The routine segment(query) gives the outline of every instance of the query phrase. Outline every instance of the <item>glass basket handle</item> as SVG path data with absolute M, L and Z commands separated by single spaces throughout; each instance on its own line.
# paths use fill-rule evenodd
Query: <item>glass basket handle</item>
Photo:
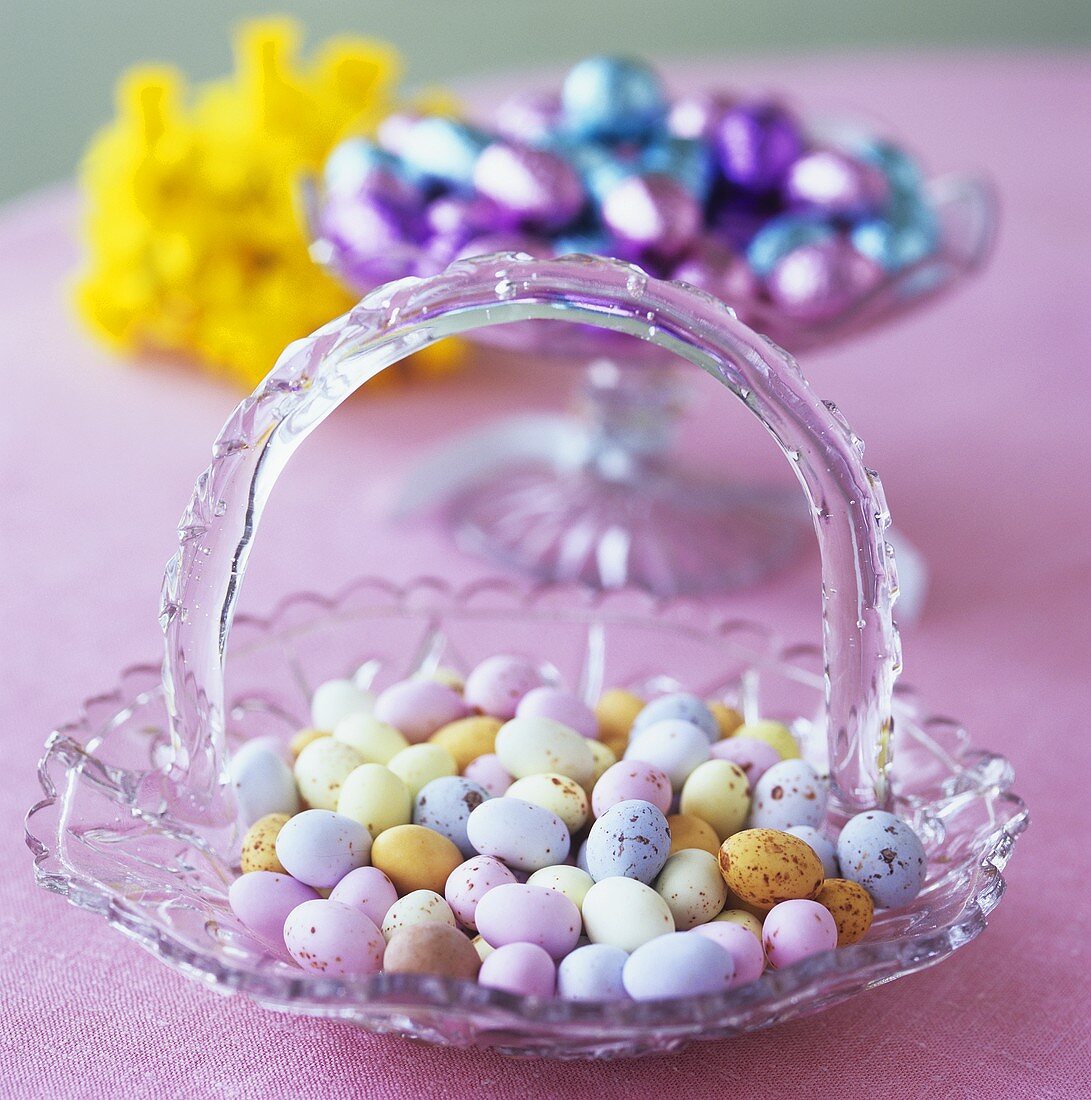
M 887 804 L 893 682 L 900 668 L 900 650 L 891 610 L 897 589 L 893 557 L 884 535 L 889 519 L 878 477 L 863 463 L 863 446 L 834 407 L 816 398 L 792 357 L 741 323 L 724 303 L 689 286 L 653 280 L 636 266 L 583 255 L 542 262 L 521 254 L 499 254 L 456 263 L 438 276 L 393 282 L 370 293 L 349 313 L 287 348 L 263 383 L 235 409 L 214 444 L 212 462 L 200 477 L 179 526 L 179 548 L 166 569 L 160 618 L 165 634 L 164 684 L 171 723 L 171 756 L 157 789 L 175 810 L 226 822 L 234 817 L 233 799 L 224 779 L 224 663 L 232 619 L 247 560 L 268 495 L 289 458 L 312 431 L 358 388 L 385 368 L 439 339 L 489 325 L 539 319 L 584 323 L 649 340 L 697 365 L 733 392 L 770 432 L 797 472 L 811 508 L 822 558 L 823 637 L 830 767 L 838 813 Z

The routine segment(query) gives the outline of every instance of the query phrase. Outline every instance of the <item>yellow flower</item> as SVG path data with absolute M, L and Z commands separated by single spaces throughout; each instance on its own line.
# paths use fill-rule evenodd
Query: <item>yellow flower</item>
M 267 373 L 284 347 L 352 306 L 353 296 L 312 261 L 297 190 L 303 173 L 319 171 L 332 146 L 349 133 L 369 134 L 394 106 L 399 60 L 390 46 L 364 39 L 340 38 L 325 42 L 307 66 L 297 62 L 298 30 L 290 20 L 247 23 L 236 36 L 236 73 L 188 93 L 183 76 L 167 67 L 139 67 L 119 81 L 117 118 L 92 141 L 82 165 L 87 261 L 76 288 L 77 308 L 94 333 L 121 350 L 184 355 L 250 389 Z M 407 368 L 424 373 L 446 372 L 458 364 L 460 350 L 450 340 L 413 357 Z

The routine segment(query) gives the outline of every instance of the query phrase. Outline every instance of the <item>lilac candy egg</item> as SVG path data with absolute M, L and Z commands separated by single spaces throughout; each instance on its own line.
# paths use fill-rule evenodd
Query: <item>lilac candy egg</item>
M 705 702 L 697 696 L 690 693 L 675 692 L 652 699 L 638 714 L 633 725 L 634 732 L 644 729 L 657 722 L 672 719 L 682 720 L 694 724 L 703 730 L 709 742 L 714 742 L 720 739 L 720 729 L 715 717 Z
M 917 896 L 924 884 L 927 872 L 927 858 L 919 837 L 907 823 L 894 815 L 883 811 L 866 811 L 850 819 L 842 829 L 837 842 L 837 854 L 842 877 L 859 884 L 867 890 L 878 908 L 892 908 L 907 905 Z
M 283 933 L 285 921 L 290 913 L 299 905 L 319 897 L 315 890 L 288 875 L 267 871 L 254 871 L 242 875 L 230 885 L 228 899 L 232 912 L 246 927 L 267 944 L 281 950 L 284 946 Z
M 792 164 L 785 179 L 784 195 L 791 204 L 809 208 L 816 208 L 832 215 L 856 216 L 881 209 L 889 199 L 890 187 L 886 178 L 878 168 L 838 150 L 820 149 L 803 155 Z
M 760 977 L 765 968 L 765 956 L 763 946 L 759 938 L 750 929 L 728 921 L 715 920 L 692 929 L 690 934 L 699 935 L 718 945 L 731 956 L 733 964 L 733 976 L 730 983 L 732 987 L 748 983 Z
M 763 774 L 771 767 L 781 762 L 781 757 L 778 751 L 767 742 L 744 736 L 734 736 L 718 742 L 712 746 L 710 751 L 713 758 L 726 760 L 736 764 L 746 776 L 752 790 Z
M 570 846 L 569 831 L 561 819 L 544 808 L 517 798 L 503 797 L 488 800 L 472 811 L 467 823 L 468 839 L 478 853 L 495 857 L 514 870 L 529 872 L 563 862 L 568 854 Z
M 814 850 L 821 860 L 826 878 L 836 878 L 840 876 L 840 872 L 834 842 L 817 828 L 805 825 L 794 825 L 783 830 L 803 840 Z
M 515 716 L 518 705 L 522 698 L 532 690 L 543 685 L 543 678 L 536 664 L 526 658 L 508 655 L 498 655 L 487 659 L 476 666 L 466 679 L 464 694 L 465 702 L 486 714 L 507 720 Z
M 586 857 L 588 874 L 597 882 L 610 877 L 627 877 L 649 885 L 663 868 L 670 853 L 670 829 L 665 816 L 655 805 L 643 800 L 631 799 L 613 805 L 594 822 L 588 836 Z
M 475 915 L 478 904 L 485 895 L 494 888 L 517 882 L 513 872 L 498 860 L 492 857 L 479 855 L 467 860 L 452 871 L 445 885 L 445 898 L 459 922 L 469 929 L 477 930 Z
M 752 789 L 752 801 L 750 815 L 750 827 L 783 830 L 796 825 L 819 826 L 825 818 L 828 796 L 828 784 L 811 765 L 801 759 L 782 760 L 766 770 Z
M 551 151 L 495 142 L 482 152 L 474 167 L 473 182 L 478 193 L 493 201 L 497 206 L 510 213 L 517 223 L 550 231 L 562 228 L 573 220 L 584 204 L 585 194 L 579 176 L 564 158 Z
M 590 874 L 587 861 L 587 840 L 585 839 L 580 845 L 576 853 L 575 866 L 586 873 Z
M 582 929 L 581 913 L 571 900 L 562 893 L 545 887 L 528 884 L 513 883 L 497 886 L 483 895 L 476 908 L 475 918 L 478 931 L 491 946 L 498 947 L 517 942 L 534 943 L 541 947 L 554 959 L 559 959 L 574 949 Z
M 317 888 L 333 887 L 351 871 L 366 864 L 370 856 L 372 838 L 366 827 L 349 817 L 324 809 L 310 809 L 291 817 L 280 830 L 276 840 L 276 853 L 286 871 L 300 881 Z
M 625 990 L 622 977 L 624 967 L 629 955 L 621 948 L 608 944 L 588 944 L 577 948 L 560 961 L 557 971 L 557 994 L 565 999 L 580 1001 L 613 1001 L 626 999 L 628 995 Z
M 332 900 L 318 900 L 304 902 L 290 913 L 284 925 L 284 940 L 291 955 L 303 969 L 329 977 L 352 977 L 375 973 L 381 970 L 385 943 L 379 928 L 360 910 Z
M 469 779 L 461 776 L 444 776 L 428 782 L 418 793 L 413 810 L 413 823 L 429 828 L 451 840 L 465 857 L 470 857 L 476 852 L 469 840 L 466 827 L 471 812 L 491 797 L 483 787 Z
M 735 105 L 723 113 L 715 133 L 721 171 L 729 182 L 750 191 L 766 191 L 779 186 L 794 161 L 803 153 L 803 139 L 797 121 L 778 104 L 762 102 Z
M 395 727 L 412 743 L 422 742 L 438 729 L 467 715 L 468 709 L 461 696 L 449 686 L 434 680 L 414 680 L 401 681 L 389 687 L 381 693 L 375 703 L 374 714 L 376 718 Z
M 603 198 L 601 212 L 603 224 L 623 253 L 636 257 L 647 254 L 669 258 L 679 255 L 694 241 L 701 227 L 702 215 L 698 201 L 682 183 L 660 172 L 628 176 L 610 189 Z
M 837 940 L 837 926 L 829 910 L 815 901 L 795 899 L 779 903 L 770 910 L 763 922 L 762 938 L 766 956 L 771 966 L 781 969 L 811 956 L 835 947 Z
M 856 250 L 850 242 L 840 236 L 800 246 L 781 258 L 767 277 L 766 289 L 773 303 L 786 314 L 807 321 L 823 321 L 838 316 L 855 305 L 881 282 L 884 271 L 879 264 Z
M 555 92 L 529 91 L 515 96 L 501 104 L 495 114 L 494 125 L 498 133 L 512 141 L 531 146 L 543 145 L 549 142 L 558 129 L 561 110 L 560 96 Z
M 467 764 L 463 771 L 464 777 L 478 784 L 493 798 L 502 796 L 514 781 L 514 777 L 506 770 L 495 753 L 489 753 L 478 757 Z
M 591 806 L 595 817 L 600 817 L 616 804 L 630 800 L 641 800 L 652 804 L 664 814 L 670 813 L 672 790 L 669 777 L 662 769 L 639 760 L 623 760 L 609 767 L 598 780 L 592 792 Z
M 262 739 L 246 742 L 232 753 L 228 766 L 228 774 L 237 803 L 240 820 L 247 827 L 268 814 L 295 814 L 299 808 L 299 798 L 292 769 L 286 762 L 279 746 L 275 746 Z
M 547 998 L 554 996 L 556 980 L 556 968 L 553 960 L 545 950 L 535 943 L 509 943 L 494 950 L 483 960 L 477 979 L 479 985 L 518 995 Z
M 657 767 L 667 775 L 675 791 L 680 791 L 687 778 L 697 766 L 710 758 L 710 747 L 708 738 L 704 730 L 690 722 L 678 719 L 669 719 L 655 723 L 634 733 L 624 753 L 625 761 L 639 760 Z
M 543 717 L 552 719 L 590 739 L 598 738 L 598 720 L 589 706 L 572 693 L 552 686 L 543 686 L 530 690 L 519 702 L 516 709 L 516 717 Z
M 629 996 L 637 1000 L 685 998 L 723 992 L 730 986 L 734 971 L 732 956 L 709 939 L 684 932 L 673 932 L 655 938 L 636 948 L 625 963 L 622 976 L 625 989 Z
M 388 911 L 398 899 L 397 890 L 385 873 L 372 866 L 364 866 L 351 871 L 337 883 L 330 895 L 330 899 L 360 910 L 380 929 Z

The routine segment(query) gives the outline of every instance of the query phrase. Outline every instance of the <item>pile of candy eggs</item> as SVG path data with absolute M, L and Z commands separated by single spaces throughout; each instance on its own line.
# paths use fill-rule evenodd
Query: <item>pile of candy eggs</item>
M 268 736 L 245 742 L 228 765 L 245 833 L 229 903 L 236 917 L 269 953 L 320 976 L 355 977 L 381 972 L 437 975 L 523 995 L 594 1001 L 660 999 L 721 992 L 867 935 L 875 909 L 906 906 L 923 887 L 927 858 L 911 826 L 887 812 L 869 811 L 851 818 L 836 837 L 825 833 L 827 782 L 801 755 L 790 728 L 772 720 L 750 721 L 721 703 L 678 692 L 645 700 L 624 689 L 606 691 L 593 708 L 558 684 L 547 683 L 536 661 L 496 655 L 461 678 L 447 669 L 401 681 L 375 695 L 352 680 L 327 681 L 313 694 L 311 725 L 286 742 Z
M 613 256 L 637 262 L 655 276 L 683 280 L 726 300 L 746 316 L 748 303 L 759 303 L 799 322 L 823 322 L 844 312 L 888 277 L 936 252 L 938 222 L 923 190 L 922 172 L 903 148 L 873 137 L 815 137 L 791 110 L 773 99 L 751 99 L 719 92 L 671 101 L 658 74 L 644 62 L 595 56 L 575 65 L 557 93 L 527 95 L 501 106 L 488 129 L 447 117 L 396 114 L 382 122 L 375 141 L 352 137 L 335 148 L 325 167 L 320 230 L 345 278 L 363 290 L 392 277 L 432 274 L 460 256 L 512 250 L 545 257 L 577 252 Z

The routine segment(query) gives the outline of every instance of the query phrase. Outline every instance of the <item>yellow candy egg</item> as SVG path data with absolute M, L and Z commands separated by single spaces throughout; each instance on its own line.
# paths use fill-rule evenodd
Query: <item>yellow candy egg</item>
M 753 738 L 767 743 L 777 751 L 783 760 L 799 758 L 801 754 L 799 744 L 789 729 L 781 723 L 769 720 L 762 720 L 741 725 L 732 736 Z
M 588 739 L 588 746 L 591 750 L 594 761 L 594 771 L 590 782 L 587 787 L 588 791 L 593 790 L 594 785 L 606 770 L 618 761 L 617 755 L 609 746 L 598 740 Z
M 610 689 L 602 694 L 594 709 L 599 723 L 600 739 L 620 758 L 627 744 L 633 723 L 645 704 L 643 699 L 631 692 L 621 689 Z
M 757 916 L 745 910 L 733 908 L 726 909 L 715 917 L 714 921 L 721 921 L 736 924 L 750 931 L 760 942 L 762 938 L 762 920 Z
M 264 815 L 253 823 L 245 834 L 242 844 L 240 863 L 242 872 L 263 871 L 271 871 L 283 874 L 287 872 L 276 855 L 275 844 L 278 834 L 291 815 L 280 813 Z
M 429 743 L 418 743 L 405 748 L 389 761 L 388 768 L 403 781 L 414 799 L 423 787 L 434 779 L 457 774 L 456 762 L 450 753 L 440 745 Z
M 517 780 L 507 789 L 506 797 L 518 798 L 549 810 L 563 821 L 571 834 L 577 833 L 586 822 L 590 811 L 589 799 L 583 787 L 573 779 L 554 773 L 543 773 L 528 776 Z
M 296 733 L 289 741 L 289 747 L 293 757 L 297 758 L 304 748 L 313 742 L 324 737 L 330 736 L 329 732 L 315 728 L 304 728 Z
M 448 877 L 464 858 L 455 844 L 446 837 L 423 826 L 404 824 L 385 830 L 376 837 L 371 852 L 372 865 L 385 873 L 391 880 L 400 896 L 416 890 L 430 890 L 442 895 Z
M 710 921 L 720 913 L 727 898 L 727 888 L 719 869 L 717 857 L 698 849 L 687 849 L 670 856 L 654 883 L 654 888 L 670 909 L 677 931 L 684 931 Z
M 643 944 L 659 936 L 675 931 L 673 916 L 663 898 L 651 887 L 635 879 L 615 875 L 596 882 L 587 892 L 582 908 L 582 912 L 586 933 L 591 942 L 611 944 L 631 953 Z
M 366 827 L 374 838 L 396 826 L 406 825 L 412 819 L 412 797 L 406 784 L 389 769 L 380 764 L 366 763 L 358 766 L 344 781 L 336 809 L 338 813 L 353 819 Z
M 457 720 L 444 726 L 431 735 L 430 741 L 448 751 L 454 759 L 460 774 L 471 761 L 482 755 L 491 754 L 494 750 L 496 736 L 503 723 L 498 719 L 488 716 L 473 716 Z
M 565 895 L 577 908 L 582 910 L 583 902 L 594 881 L 588 873 L 577 867 L 566 865 L 555 865 L 539 869 L 532 874 L 527 881 L 528 884 L 554 890 Z
M 381 930 L 385 940 L 389 942 L 393 935 L 406 928 L 429 923 L 438 923 L 457 927 L 455 916 L 445 899 L 437 892 L 426 889 L 417 889 L 396 900 L 384 917 Z
M 698 849 L 709 853 L 714 856 L 718 856 L 721 840 L 710 824 L 693 814 L 680 813 L 668 816 L 667 820 L 671 835 L 671 844 L 670 855 L 686 849 Z
M 363 762 L 386 765 L 399 753 L 409 746 L 408 740 L 394 727 L 377 719 L 372 714 L 358 713 L 343 718 L 335 727 L 333 735 L 337 740 L 349 745 L 358 752 Z
M 826 879 L 821 885 L 813 899 L 829 910 L 834 919 L 838 932 L 837 945 L 842 946 L 855 943 L 862 939 L 870 928 L 874 917 L 874 902 L 864 887 L 853 881 L 842 879 Z
M 332 737 L 324 737 L 313 741 L 302 750 L 295 762 L 294 773 L 300 795 L 313 809 L 336 810 L 344 780 L 365 761 L 352 747 Z
M 487 943 L 479 933 L 471 941 L 472 945 L 477 952 L 479 957 L 482 961 L 496 949 Z
M 744 723 L 744 719 L 740 712 L 717 701 L 708 701 L 707 706 L 715 718 L 720 731 L 721 740 L 733 736 Z
M 543 773 L 553 773 L 573 779 L 583 787 L 590 782 L 595 768 L 594 758 L 587 739 L 564 725 L 551 719 L 537 716 L 511 719 L 502 726 L 496 737 L 495 751 L 501 763 L 515 779 Z
M 791 834 L 769 829 L 751 829 L 731 835 L 721 846 L 719 857 L 721 872 L 728 886 L 742 901 L 762 909 L 769 909 L 780 902 L 792 899 L 812 899 L 823 879 L 824 873 L 820 858 L 807 843 Z
M 708 823 L 722 841 L 743 828 L 750 808 L 749 784 L 745 774 L 736 764 L 721 759 L 712 759 L 698 765 L 685 781 L 678 806 L 683 814 L 690 814 Z
M 440 683 L 461 693 L 464 687 L 464 677 L 457 670 L 444 666 L 440 666 L 429 673 L 417 673 L 413 679 L 428 680 Z

